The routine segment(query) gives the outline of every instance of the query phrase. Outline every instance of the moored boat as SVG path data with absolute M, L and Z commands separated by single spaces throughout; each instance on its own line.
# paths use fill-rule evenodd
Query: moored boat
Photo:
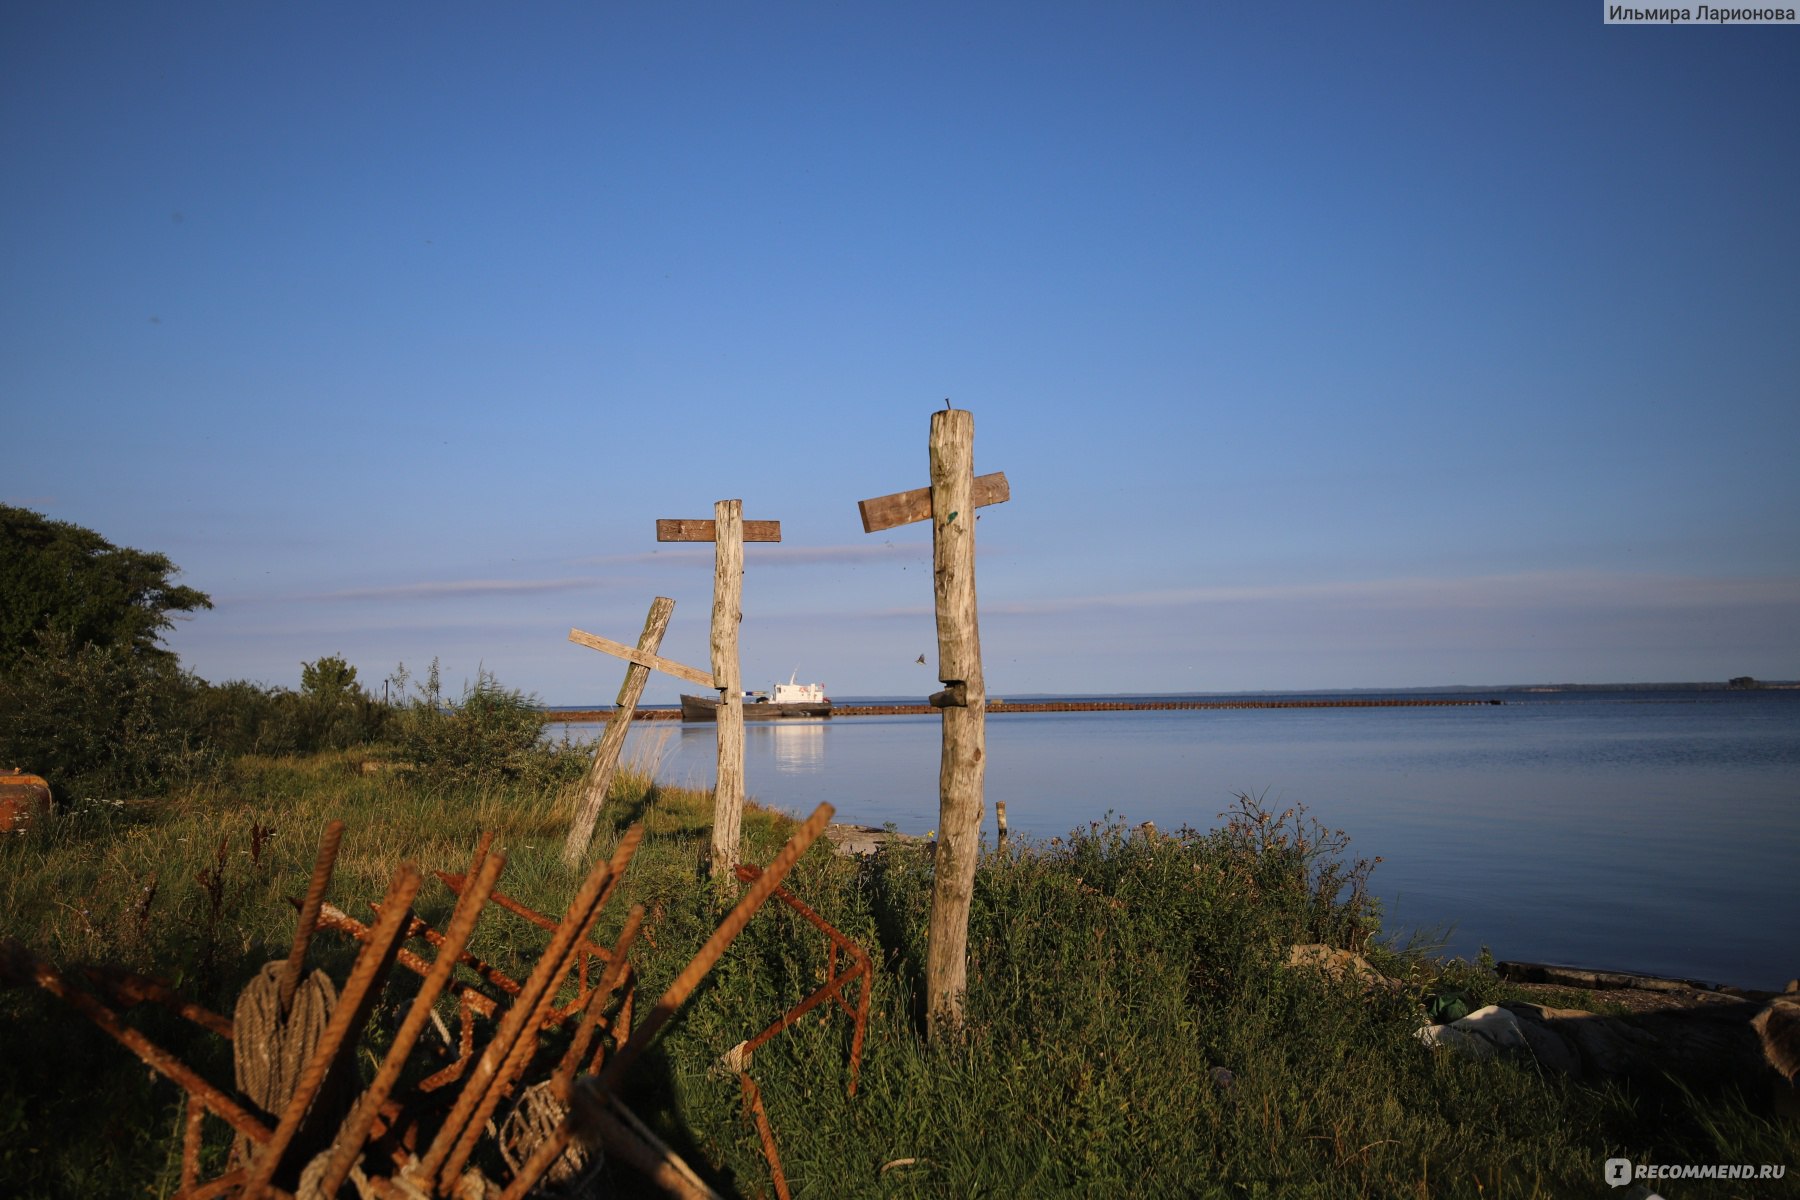
M 745 720 L 768 720 L 801 717 L 810 718 L 831 717 L 832 704 L 821 683 L 799 684 L 791 677 L 789 682 L 776 684 L 772 691 L 748 691 L 743 694 L 743 711 Z M 717 697 L 682 694 L 680 698 L 682 720 L 690 722 L 716 722 Z

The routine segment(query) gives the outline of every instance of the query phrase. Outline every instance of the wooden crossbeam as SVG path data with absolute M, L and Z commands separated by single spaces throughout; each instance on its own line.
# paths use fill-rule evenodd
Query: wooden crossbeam
M 570 641 L 707 688 L 717 688 L 713 675 L 660 656 L 642 651 L 634 647 L 577 629 L 571 629 L 569 635 Z
M 657 519 L 656 534 L 658 542 L 716 542 L 716 521 L 711 519 Z M 742 542 L 777 542 L 781 541 L 780 520 L 744 520 L 742 524 Z
M 981 662 L 975 582 L 975 508 L 1008 500 L 1011 492 L 1003 473 L 974 477 L 973 416 L 966 410 L 948 409 L 931 414 L 928 486 L 860 502 L 865 533 L 923 520 L 931 520 L 939 679 L 946 687 L 930 699 L 942 712 L 943 727 L 939 785 L 940 807 L 925 969 L 927 1034 L 932 1041 L 962 1025 L 968 970 L 968 928 L 984 801 L 986 692 Z
M 656 523 L 657 541 L 711 541 L 715 544 L 713 605 L 710 629 L 712 677 L 706 684 L 720 692 L 715 714 L 718 771 L 716 776 L 711 871 L 716 882 L 729 885 L 739 850 L 743 801 L 743 715 L 738 632 L 742 620 L 743 546 L 746 541 L 780 542 L 780 521 L 744 521 L 741 498 L 715 501 L 713 519 L 659 519 Z
M 861 501 L 859 505 L 865 532 L 873 532 L 925 520 L 932 516 L 931 487 L 924 487 Z M 1010 499 L 1009 485 L 1003 471 L 977 477 L 973 480 L 972 503 L 977 507 L 1006 502 Z

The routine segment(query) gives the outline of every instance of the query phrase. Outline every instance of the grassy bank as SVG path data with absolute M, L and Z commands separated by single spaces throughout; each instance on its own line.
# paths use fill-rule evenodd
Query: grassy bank
M 1604 1159 L 1800 1165 L 1800 1138 L 1740 1097 L 1577 1085 L 1515 1060 L 1472 1061 L 1425 1051 L 1412 1037 L 1426 992 L 1455 984 L 1487 1003 L 1505 987 L 1472 966 L 1440 967 L 1383 949 L 1342 840 L 1248 801 L 1213 831 L 1164 835 L 1101 823 L 1044 846 L 991 854 L 981 865 L 971 926 L 969 1026 L 960 1042 L 925 1047 L 916 1012 L 932 866 L 926 847 L 900 842 L 863 861 L 813 847 L 788 887 L 874 954 L 878 968 L 859 1094 L 845 1098 L 848 1020 L 805 1021 L 758 1053 L 753 1064 L 796 1196 L 1615 1196 L 1600 1176 Z M 536 790 L 426 788 L 327 754 L 303 759 L 244 758 L 223 778 L 152 804 L 84 802 L 27 834 L 0 841 L 0 929 L 56 963 L 111 962 L 175 980 L 183 992 L 227 1014 L 239 987 L 263 962 L 284 956 L 321 827 L 334 816 L 348 825 L 330 899 L 357 915 L 382 892 L 396 862 L 460 872 L 481 830 L 495 830 L 510 857 L 501 888 L 541 911 L 560 912 L 578 881 L 558 860 L 568 807 Z M 33 989 L 0 990 L 0 1193 L 10 1196 L 145 1197 L 173 1191 L 180 1160 L 179 1093 L 67 1008 Z M 825 968 L 823 939 L 774 905 L 752 923 L 635 1073 L 633 1106 L 726 1193 L 770 1192 L 758 1141 L 718 1057 L 817 986 Z M 649 934 L 637 944 L 641 1012 L 717 923 L 717 898 L 697 877 L 711 803 L 706 796 L 655 788 L 641 772 L 620 782 L 593 849 L 606 855 L 628 823 L 642 819 L 649 835 L 599 933 L 610 941 L 631 902 L 647 906 Z M 1291 943 L 1321 941 L 1363 949 L 1408 990 L 1376 993 L 1283 966 Z M 497 913 L 484 917 L 473 948 L 509 972 L 530 964 L 545 935 Z M 138 1009 L 130 1020 L 222 1081 L 230 1079 L 229 1053 L 176 1020 Z M 755 812 L 746 820 L 747 859 L 766 863 L 789 832 L 784 818 Z M 453 898 L 433 879 L 420 896 L 420 914 L 442 928 Z M 321 934 L 313 958 L 341 979 L 352 948 Z M 1666 1195 L 1757 1195 L 1754 1184 L 1669 1186 Z

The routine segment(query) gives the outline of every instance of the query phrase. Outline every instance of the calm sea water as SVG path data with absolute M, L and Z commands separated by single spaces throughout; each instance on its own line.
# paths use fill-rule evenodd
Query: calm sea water
M 1168 830 L 1213 827 L 1239 791 L 1259 795 L 1278 810 L 1294 803 L 1351 837 L 1351 854 L 1383 857 L 1373 876 L 1388 931 L 1438 933 L 1451 953 L 1473 956 L 1485 944 L 1497 957 L 1642 971 L 1779 989 L 1800 967 L 1800 692 L 1508 694 L 1502 706 L 989 715 L 986 829 L 992 836 L 994 801 L 1006 801 L 1012 835 L 1047 839 L 1110 814 Z M 797 816 L 828 800 L 841 820 L 923 833 L 936 825 L 939 719 L 935 715 L 747 725 L 747 788 L 759 800 Z M 716 755 L 711 727 L 647 723 L 634 729 L 626 754 L 660 758 L 659 777 L 670 784 L 710 787 Z M 576 735 L 598 734 L 598 726 L 569 726 Z

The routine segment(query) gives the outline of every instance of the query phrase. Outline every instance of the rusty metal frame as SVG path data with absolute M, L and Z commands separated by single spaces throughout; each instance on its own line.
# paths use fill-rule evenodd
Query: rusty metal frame
M 446 933 L 440 935 L 411 911 L 423 877 L 413 864 L 400 864 L 372 925 L 363 925 L 323 899 L 343 834 L 341 821 L 327 827 L 280 980 L 297 981 L 313 934 L 323 927 L 362 943 L 325 1030 L 273 1126 L 127 1024 L 95 994 L 75 988 L 55 968 L 13 943 L 0 944 L 0 982 L 35 983 L 73 1007 L 186 1091 L 178 1200 L 287 1200 L 302 1167 L 300 1146 L 323 1157 L 322 1194 L 335 1197 L 352 1176 L 364 1196 L 444 1197 L 466 1184 L 461 1174 L 498 1104 L 540 1063 L 540 1034 L 580 1015 L 567 1044 L 548 1065 L 553 1090 L 570 1112 L 504 1189 L 507 1197 L 524 1196 L 574 1138 L 597 1138 L 660 1185 L 678 1195 L 712 1196 L 706 1184 L 623 1105 L 616 1091 L 629 1069 L 765 902 L 775 895 L 824 930 L 831 944 L 828 984 L 758 1037 L 764 1040 L 829 998 L 859 1021 L 852 1068 L 860 1053 L 872 968 L 865 953 L 778 886 L 830 819 L 832 806 L 821 804 L 764 871 L 740 870 L 751 885 L 640 1024 L 633 1027 L 635 973 L 627 957 L 643 926 L 644 909 L 634 906 L 614 946 L 599 946 L 591 933 L 643 836 L 641 824 L 628 829 L 611 860 L 594 864 L 525 982 L 517 983 L 466 950 L 481 912 L 500 895 L 495 886 L 506 862 L 484 834 L 468 873 L 450 885 L 458 898 Z M 348 1079 L 377 1000 L 396 964 L 424 977 L 371 1084 L 356 1095 L 345 1116 L 314 1111 L 316 1098 Z M 209 1033 L 232 1039 L 232 1021 L 179 997 L 161 981 L 112 969 L 88 968 L 87 976 L 99 993 L 125 1006 L 148 1002 L 167 1006 Z M 461 1026 L 459 1056 L 396 1100 L 401 1073 L 444 996 L 455 997 Z M 206 1114 L 217 1116 L 239 1134 L 250 1153 L 214 1180 L 200 1179 Z M 747 1074 L 742 1082 L 782 1196 L 787 1194 L 766 1112 Z M 420 1117 L 434 1110 L 446 1114 L 422 1156 L 411 1152 Z M 377 1172 L 363 1156 L 374 1139 L 386 1139 L 395 1169 Z M 430 963 L 402 945 L 421 936 L 438 950 Z M 497 1025 L 480 1051 L 473 1026 L 479 1017 Z M 852 1007 L 845 989 L 859 977 L 864 980 L 860 1007 Z M 459 1083 L 454 1101 L 426 1099 L 428 1092 Z M 558 1008 L 557 995 L 574 981 L 576 1001 Z M 458 966 L 474 971 L 480 982 L 456 979 Z M 590 988 L 590 960 L 606 964 Z M 839 972 L 840 951 L 853 965 Z
M 395 872 L 386 897 L 383 916 L 360 953 L 332 1011 L 330 1021 L 285 1108 L 272 1138 L 254 1159 L 239 1200 L 258 1200 L 268 1194 L 274 1175 L 284 1167 L 297 1169 L 288 1152 L 296 1139 L 313 1132 L 324 1117 L 310 1112 L 313 1100 L 354 1066 L 355 1048 L 399 950 L 410 908 L 423 880 L 416 866 L 404 862 Z
M 92 983 L 103 991 L 113 1003 L 124 1009 L 143 1003 L 155 1003 L 174 1012 L 196 1025 L 227 1040 L 234 1038 L 233 1022 L 223 1016 L 180 996 L 165 982 L 118 968 L 105 966 L 83 966 L 78 969 Z
M 733 1050 L 741 1067 L 753 1052 L 796 1023 L 809 1011 L 828 1000 L 834 1001 L 853 1021 L 853 1031 L 850 1055 L 848 1095 L 853 1097 L 856 1092 L 861 1057 L 865 1042 L 873 977 L 873 960 L 861 946 L 833 926 L 815 911 L 784 888 L 776 887 L 774 896 L 825 935 L 828 945 L 826 982 L 760 1032 Z M 736 870 L 737 877 L 746 883 L 755 881 L 762 874 L 758 868 L 741 864 Z M 846 997 L 846 989 L 857 979 L 863 980 L 854 1007 Z M 838 967 L 840 953 L 848 957 L 851 965 L 840 974 Z
M 272 1131 L 222 1089 L 205 1079 L 180 1059 L 121 1021 L 118 1013 L 88 993 L 72 986 L 54 967 L 15 942 L 7 942 L 0 951 L 12 973 L 58 997 L 136 1055 L 152 1069 L 172 1080 L 192 1097 L 253 1144 L 260 1146 L 271 1140 Z

